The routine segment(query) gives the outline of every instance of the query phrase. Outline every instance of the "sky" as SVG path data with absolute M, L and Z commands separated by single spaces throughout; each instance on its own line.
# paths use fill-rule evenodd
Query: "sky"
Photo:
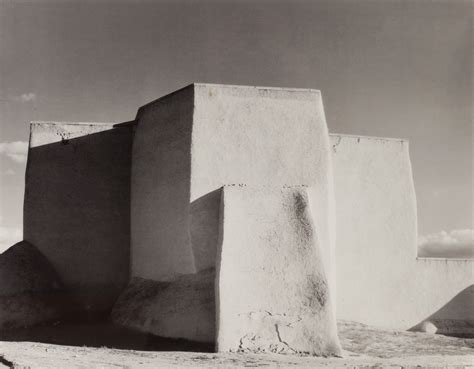
M 334 0 L 330 1 L 252 1 L 232 0 L 210 1 L 87 1 L 30 1 L 0 0 L 0 250 L 21 237 L 24 176 L 29 124 L 32 120 L 121 122 L 133 119 L 139 106 L 193 82 L 308 88 L 321 89 L 330 132 L 404 138 L 409 140 L 418 205 L 418 223 L 422 253 L 433 249 L 437 257 L 448 254 L 459 258 L 473 253 L 473 84 L 473 3 L 469 1 Z

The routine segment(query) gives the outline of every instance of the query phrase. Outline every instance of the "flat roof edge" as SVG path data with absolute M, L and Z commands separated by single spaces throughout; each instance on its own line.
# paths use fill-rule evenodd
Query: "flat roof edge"
M 232 88 L 250 89 L 265 90 L 283 91 L 296 92 L 309 92 L 321 94 L 321 91 L 317 89 L 303 88 L 272 87 L 268 86 L 260 86 L 240 85 L 224 84 L 208 83 L 198 82 L 194 82 L 162 96 L 143 105 L 138 108 L 138 111 L 148 106 L 161 100 L 169 97 L 175 94 L 183 91 L 189 88 L 200 87 L 204 87 L 209 86 L 209 87 Z
M 416 259 L 418 261 L 436 261 L 440 262 L 444 261 L 449 262 L 467 262 L 474 263 L 474 258 L 462 258 L 456 257 L 452 258 L 448 257 L 437 257 L 421 256 L 417 256 Z
M 78 122 L 58 121 L 30 121 L 30 124 L 46 124 L 65 125 L 114 125 L 118 123 L 108 122 Z
M 201 83 L 197 82 L 199 83 L 195 83 L 192 85 L 199 86 L 211 86 L 227 88 L 243 88 L 248 89 L 269 90 L 284 91 L 307 92 L 311 92 L 320 93 L 321 91 L 317 89 L 307 88 L 295 88 L 283 87 L 261 86 L 241 85 L 223 84 L 205 83 Z
M 195 83 L 193 83 L 185 86 L 176 90 L 166 94 L 143 105 L 138 108 L 137 112 L 137 116 L 135 119 L 139 118 L 138 117 L 139 112 L 144 108 L 157 102 L 163 99 L 168 98 L 175 94 L 183 91 L 189 88 L 194 88 Z
M 356 139 L 360 138 L 363 139 L 379 140 L 384 141 L 388 141 L 409 142 L 409 140 L 405 138 L 384 137 L 376 136 L 357 135 L 351 134 L 330 133 L 329 132 L 329 136 L 340 137 L 344 137 Z

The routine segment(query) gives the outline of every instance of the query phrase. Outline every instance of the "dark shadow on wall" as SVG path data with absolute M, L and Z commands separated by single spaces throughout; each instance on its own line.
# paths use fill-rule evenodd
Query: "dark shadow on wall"
M 107 314 L 91 314 L 83 310 L 81 301 L 64 286 L 58 274 L 44 256 L 32 244 L 22 240 L 0 255 L 0 341 L 26 341 L 65 345 L 120 348 L 125 349 L 164 351 L 195 351 L 212 352 L 215 344 L 160 337 L 121 326 L 113 323 Z M 199 293 L 199 288 L 205 288 L 209 285 L 213 285 L 213 270 L 206 274 L 211 278 L 208 282 L 190 286 L 195 293 Z M 211 289 L 207 304 L 214 303 L 213 289 Z M 189 302 L 196 307 L 196 301 L 191 297 Z M 144 301 L 136 301 L 142 306 Z M 151 282 L 154 286 L 160 282 Z M 195 292 L 193 287 L 197 287 Z
M 194 112 L 194 88 L 191 86 L 179 94 L 170 94 L 140 108 L 137 113 L 136 120 L 140 128 L 136 132 L 134 139 L 132 174 L 132 204 L 131 209 L 133 242 L 132 247 L 132 271 L 134 276 L 159 280 L 178 274 L 186 274 L 195 272 L 189 229 L 189 216 L 191 184 L 191 153 L 192 127 Z
M 474 285 L 471 285 L 460 292 L 441 308 L 418 324 L 409 329 L 411 331 L 429 331 L 430 326 L 433 330 L 436 326 L 436 333 L 450 336 L 461 337 L 467 337 L 474 338 Z
M 195 264 L 197 271 L 215 267 L 216 261 L 217 246 L 219 237 L 220 208 L 222 192 L 222 188 L 210 192 L 191 202 L 190 207 L 190 228 L 191 242 Z
M 133 125 L 118 125 L 107 130 L 70 139 L 65 134 L 61 135 L 61 126 L 50 125 L 47 129 L 56 130 L 61 141 L 30 148 L 25 178 L 24 221 L 24 238 L 36 247 L 46 258 L 58 273 L 66 289 L 72 292 L 83 310 L 91 313 L 108 311 L 129 279 L 130 229 L 130 187 L 131 153 L 133 134 Z
M 0 276 L 5 274 L 0 282 L 0 310 L 1 320 L 0 341 L 29 341 L 55 344 L 145 350 L 213 351 L 215 345 L 179 339 L 164 338 L 113 324 L 110 318 L 110 309 L 129 280 L 130 240 L 130 189 L 132 140 L 136 124 L 132 121 L 117 124 L 104 131 L 69 139 L 66 128 L 49 125 L 47 129 L 56 130 L 60 141 L 30 148 L 27 162 L 24 214 L 24 231 L 26 242 L 22 242 L 0 255 Z M 48 287 L 44 292 L 43 284 Z

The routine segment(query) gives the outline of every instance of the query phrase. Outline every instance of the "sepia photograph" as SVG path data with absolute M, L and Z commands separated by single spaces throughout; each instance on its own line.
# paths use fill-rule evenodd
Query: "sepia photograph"
M 417 369 L 474 369 L 474 0 L 0 0 L 0 368 L 32 369 L 273 368 Z

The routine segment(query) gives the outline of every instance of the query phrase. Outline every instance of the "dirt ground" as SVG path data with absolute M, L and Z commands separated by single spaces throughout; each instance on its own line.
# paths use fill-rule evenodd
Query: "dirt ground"
M 340 321 L 338 325 L 340 338 L 344 351 L 344 358 L 324 358 L 269 354 L 213 353 L 210 345 L 153 337 L 106 324 L 58 324 L 54 326 L 0 333 L 0 368 L 71 368 L 241 368 L 245 367 L 314 368 L 388 368 L 392 369 L 409 368 L 464 368 L 474 369 L 474 339 L 449 337 L 424 333 L 400 332 L 376 329 L 360 324 L 350 322 Z

